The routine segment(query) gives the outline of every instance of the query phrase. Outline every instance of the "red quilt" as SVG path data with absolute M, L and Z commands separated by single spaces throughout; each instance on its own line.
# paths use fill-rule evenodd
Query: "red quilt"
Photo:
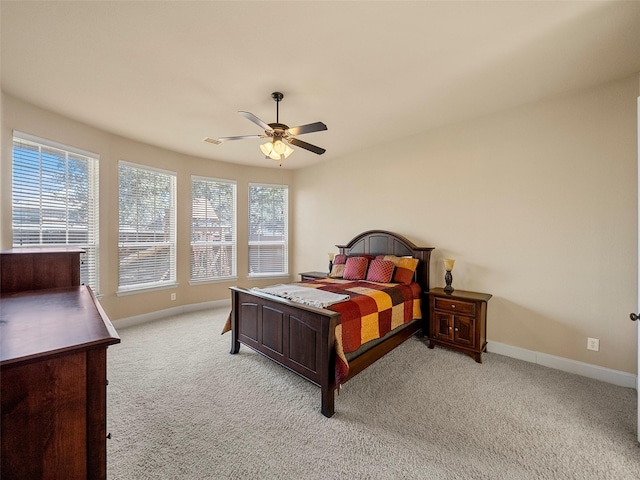
M 417 283 L 403 284 L 389 284 L 326 278 L 302 283 L 306 286 L 340 294 L 350 294 L 351 300 L 334 304 L 326 308 L 341 314 L 341 322 L 336 329 L 336 386 L 340 387 L 347 376 L 349 367 L 345 354 L 351 353 L 370 340 L 381 338 L 395 328 L 418 318 L 422 318 L 420 305 L 421 289 Z

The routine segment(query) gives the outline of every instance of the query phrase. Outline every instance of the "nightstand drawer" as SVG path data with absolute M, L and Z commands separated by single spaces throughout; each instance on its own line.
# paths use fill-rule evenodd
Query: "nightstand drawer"
M 476 307 L 475 303 L 473 303 L 457 300 L 446 298 L 438 297 L 434 297 L 434 308 L 437 309 L 460 314 L 475 316 L 476 312 Z

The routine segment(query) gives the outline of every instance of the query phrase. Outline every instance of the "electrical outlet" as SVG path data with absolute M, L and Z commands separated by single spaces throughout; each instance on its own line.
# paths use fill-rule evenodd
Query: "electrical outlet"
M 599 351 L 599 339 L 588 337 L 587 342 L 587 349 L 590 350 L 595 351 Z
M 175 301 L 176 299 L 176 293 L 171 293 L 171 301 Z

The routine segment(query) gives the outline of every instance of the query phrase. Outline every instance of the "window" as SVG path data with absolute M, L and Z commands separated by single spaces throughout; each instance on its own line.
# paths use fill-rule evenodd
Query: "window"
M 288 186 L 282 185 L 249 184 L 249 276 L 288 275 Z
M 236 278 L 236 182 L 232 181 L 192 176 L 191 245 L 191 281 L 205 281 Z
M 176 283 L 176 173 L 137 165 L 121 161 L 119 165 L 119 292 L 170 286 Z
M 86 251 L 81 256 L 81 283 L 90 286 L 95 294 L 99 294 L 98 256 L 99 232 L 98 204 L 99 200 L 99 155 L 59 144 L 20 132 L 14 131 L 13 142 L 12 186 L 12 226 L 14 247 L 77 247 Z

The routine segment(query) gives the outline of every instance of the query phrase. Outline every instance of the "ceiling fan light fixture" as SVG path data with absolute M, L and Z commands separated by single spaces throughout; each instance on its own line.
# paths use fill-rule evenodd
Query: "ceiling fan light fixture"
M 280 155 L 284 154 L 286 147 L 286 146 L 282 140 L 278 139 L 273 141 L 273 145 L 274 151 Z
M 284 152 L 281 154 L 284 155 L 284 158 L 287 158 L 295 151 L 287 145 L 283 143 L 284 147 Z
M 274 140 L 260 145 L 260 148 L 265 157 L 268 157 L 274 160 L 282 160 L 282 158 L 287 158 L 293 153 L 293 149 L 280 140 Z
M 260 145 L 260 148 L 265 157 L 271 157 L 271 155 L 273 151 L 273 143 L 271 142 L 267 142 L 265 143 Z

